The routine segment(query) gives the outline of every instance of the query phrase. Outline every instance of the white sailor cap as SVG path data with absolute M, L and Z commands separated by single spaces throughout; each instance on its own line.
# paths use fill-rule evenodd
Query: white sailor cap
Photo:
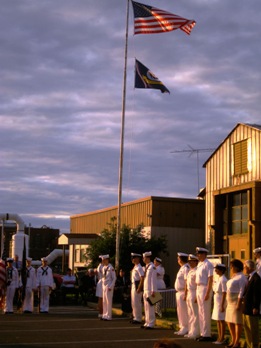
M 98 258 L 102 259 L 103 255 L 99 255 Z
M 162 263 L 162 259 L 158 257 L 156 257 L 155 260 L 160 263 Z
M 189 254 L 188 257 L 188 261 L 198 261 L 198 257 L 192 254 Z
M 109 259 L 109 254 L 105 254 L 107 255 L 103 255 L 101 256 L 102 260 Z
M 135 253 L 131 253 L 131 256 L 132 258 L 141 257 L 141 254 Z
M 9 262 L 14 262 L 14 259 L 12 258 L 7 258 L 6 261 Z
M 180 257 L 188 257 L 188 254 L 186 253 L 181 252 L 177 252 L 177 255 Z
M 214 268 L 221 269 L 226 269 L 226 265 L 221 263 L 219 263 L 215 265 Z
M 148 251 L 143 253 L 143 258 L 148 257 L 149 257 L 153 254 L 152 253 L 151 251 Z
M 28 257 L 27 256 L 26 260 L 31 262 L 32 260 L 32 258 Z
M 46 261 L 47 262 L 48 261 L 46 257 L 42 257 L 41 260 L 42 261 Z
M 196 253 L 207 253 L 210 251 L 208 249 L 200 247 L 196 247 Z
M 261 253 L 261 247 L 258 247 L 254 249 L 253 252 L 254 253 Z

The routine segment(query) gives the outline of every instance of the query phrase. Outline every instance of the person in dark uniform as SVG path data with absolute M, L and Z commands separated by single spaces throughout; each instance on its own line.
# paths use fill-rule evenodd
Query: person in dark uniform
M 244 270 L 248 277 L 248 282 L 245 289 L 243 297 L 243 324 L 247 346 L 249 348 L 259 348 L 259 314 L 261 299 L 261 279 L 256 270 L 255 262 L 251 260 L 244 261 Z

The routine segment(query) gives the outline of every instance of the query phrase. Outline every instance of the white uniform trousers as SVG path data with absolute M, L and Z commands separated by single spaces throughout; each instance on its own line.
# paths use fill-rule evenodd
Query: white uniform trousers
M 185 332 L 185 333 L 188 332 L 188 319 L 187 304 L 185 299 L 184 301 L 185 291 L 179 291 L 177 292 L 176 293 L 176 300 L 177 310 L 177 314 L 179 325 L 179 330 Z
M 13 305 L 14 297 L 16 289 L 14 286 L 7 286 L 6 293 L 5 303 L 4 312 L 13 312 Z
M 102 318 L 104 319 L 111 320 L 112 318 L 112 308 L 113 294 L 113 290 L 112 288 L 109 292 L 108 286 L 104 286 L 103 289 L 103 313 Z
M 200 335 L 204 337 L 211 337 L 211 314 L 212 294 L 212 290 L 209 295 L 209 298 L 206 302 L 204 299 L 207 289 L 207 286 L 203 285 L 198 285 L 197 288 L 197 296 L 198 310 L 198 314 L 200 330 Z
M 49 310 L 49 286 L 41 286 L 40 289 L 40 312 L 48 312 Z
M 26 287 L 25 292 L 25 296 L 23 304 L 23 311 L 28 311 L 33 312 L 34 302 L 34 293 L 31 287 Z
M 138 293 L 137 293 L 136 289 L 135 284 L 133 284 L 131 290 L 131 300 L 132 310 L 133 320 L 138 321 L 142 321 L 142 292 Z
M 154 327 L 155 325 L 156 320 L 155 315 L 155 307 L 154 305 L 150 305 L 148 301 L 147 300 L 148 296 L 152 295 L 151 294 L 151 292 L 144 292 L 143 299 L 144 297 L 144 303 L 145 321 L 144 326 L 147 327 Z
M 187 303 L 188 317 L 188 335 L 191 337 L 196 337 L 200 335 L 199 323 L 198 318 L 198 306 L 196 302 L 195 304 L 196 294 L 196 290 L 189 290 L 187 294 L 187 300 L 186 298 Z

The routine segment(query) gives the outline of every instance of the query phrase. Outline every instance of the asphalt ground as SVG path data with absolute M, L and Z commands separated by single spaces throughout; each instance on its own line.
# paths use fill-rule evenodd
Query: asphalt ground
M 157 327 L 153 330 L 147 330 L 141 329 L 139 325 L 130 324 L 129 319 L 115 314 L 112 321 L 102 321 L 98 319 L 98 312 L 93 308 L 78 306 L 57 306 L 51 307 L 48 314 L 40 314 L 36 312 L 32 314 L 23 314 L 17 313 L 6 315 L 4 314 L 0 315 L 0 347 L 28 347 L 47 348 L 61 347 L 80 348 L 84 347 L 97 348 L 152 348 L 157 339 L 162 338 L 168 338 L 173 340 L 180 345 L 181 348 L 212 348 L 216 346 L 209 342 L 198 342 L 174 335 L 173 329 L 157 321 Z

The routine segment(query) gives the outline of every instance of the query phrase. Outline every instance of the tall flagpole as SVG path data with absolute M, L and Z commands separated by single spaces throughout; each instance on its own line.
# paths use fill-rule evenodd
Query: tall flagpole
M 125 46 L 124 67 L 123 84 L 122 107 L 121 132 L 120 156 L 119 165 L 119 171 L 118 194 L 118 212 L 117 219 L 116 242 L 115 265 L 115 270 L 119 272 L 120 239 L 121 223 L 121 215 L 122 193 L 122 184 L 123 170 L 124 148 L 124 137 L 125 119 L 126 97 L 126 92 L 127 70 L 127 65 L 128 43 L 128 38 L 129 16 L 129 0 L 127 0 L 126 17 L 126 23 Z

